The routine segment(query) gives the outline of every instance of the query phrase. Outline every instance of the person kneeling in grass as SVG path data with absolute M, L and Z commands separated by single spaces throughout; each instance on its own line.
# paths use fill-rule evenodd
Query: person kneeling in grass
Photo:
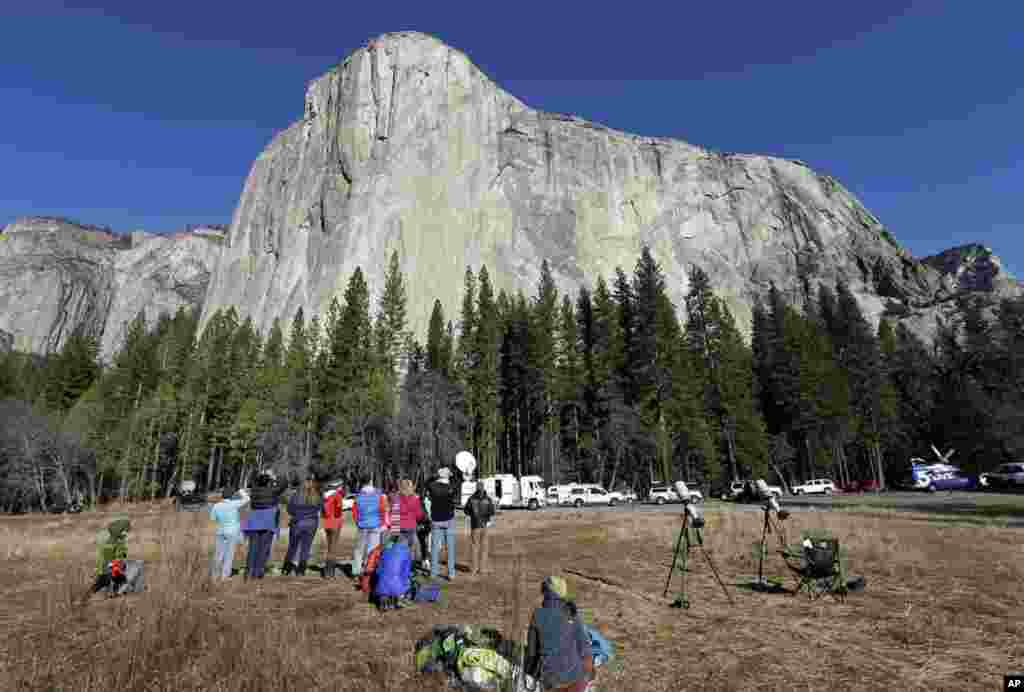
M 534 611 L 529 628 L 527 649 L 524 661 L 524 669 L 526 673 L 542 681 L 543 689 L 560 692 L 583 692 L 594 676 L 593 655 L 591 641 L 568 596 L 567 584 L 563 578 L 551 575 L 542 582 L 542 605 Z

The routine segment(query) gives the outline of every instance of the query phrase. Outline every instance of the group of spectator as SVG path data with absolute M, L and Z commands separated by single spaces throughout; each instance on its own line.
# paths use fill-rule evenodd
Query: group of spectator
M 289 485 L 263 473 L 255 479 L 251 493 L 243 488 L 226 490 L 223 500 L 213 505 L 209 513 L 216 524 L 215 547 L 211 575 L 222 578 L 231 577 L 236 546 L 248 539 L 245 578 L 263 578 L 280 524 L 282 504 L 286 505 L 289 519 L 288 545 L 282 574 L 302 576 L 306 573 L 315 536 L 322 527 L 324 536 L 322 575 L 326 577 L 336 576 L 339 565 L 337 550 L 344 523 L 344 489 L 340 486 L 325 488 L 322 479 L 309 478 L 284 498 Z M 421 566 L 435 581 L 439 576 L 442 547 L 447 551 L 446 580 L 453 580 L 456 572 L 456 511 L 461 501 L 461 489 L 453 482 L 451 469 L 444 467 L 428 482 L 424 494 L 418 495 L 412 479 L 401 479 L 384 490 L 375 487 L 369 477 L 361 478 L 351 508 L 351 518 L 357 532 L 352 559 L 352 574 L 357 577 L 362 573 L 368 556 L 389 535 L 393 534 L 408 545 L 411 555 L 417 555 Z M 495 504 L 481 485 L 462 507 L 471 524 L 471 575 L 487 572 L 489 529 L 495 515 Z

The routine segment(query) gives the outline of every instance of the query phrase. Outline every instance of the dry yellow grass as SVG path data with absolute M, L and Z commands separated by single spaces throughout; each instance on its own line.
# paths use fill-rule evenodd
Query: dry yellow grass
M 552 510 L 541 513 L 505 512 L 492 538 L 492 577 L 476 578 L 460 574 L 448 589 L 446 602 L 378 614 L 346 579 L 268 577 L 257 582 L 212 583 L 205 574 L 213 535 L 204 514 L 177 514 L 166 509 L 133 508 L 130 553 L 147 559 L 147 593 L 116 599 L 78 599 L 91 581 L 96 531 L 110 521 L 107 513 L 66 517 L 11 517 L 0 520 L 0 555 L 6 557 L 0 579 L 0 620 L 7 635 L 0 647 L 0 689 L 73 691 L 228 690 L 406 690 L 413 681 L 421 692 L 445 688 L 412 673 L 413 642 L 436 623 L 491 623 L 506 632 L 523 631 L 539 598 L 539 581 L 550 572 L 566 574 L 587 617 L 617 645 L 622 665 L 601 672 L 602 689 L 641 692 L 667 690 L 836 690 L 995 689 L 1004 673 L 1024 666 L 1024 549 L 1019 528 L 934 526 L 906 515 L 862 516 L 851 512 L 794 514 L 784 526 L 791 542 L 803 528 L 829 528 L 848 546 L 851 572 L 867 576 L 867 591 L 851 595 L 846 603 L 754 593 L 734 588 L 737 579 L 757 573 L 750 545 L 760 537 L 760 514 L 736 512 L 709 513 L 706 545 L 737 603 L 731 608 L 699 553 L 691 562 L 690 611 L 670 610 L 662 591 L 679 525 L 678 514 Z M 785 575 L 780 557 L 768 559 L 769 574 Z M 460 534 L 460 564 L 468 555 L 468 537 Z M 347 525 L 343 548 L 350 550 L 354 531 Z M 279 560 L 286 546 L 279 540 L 274 557 Z

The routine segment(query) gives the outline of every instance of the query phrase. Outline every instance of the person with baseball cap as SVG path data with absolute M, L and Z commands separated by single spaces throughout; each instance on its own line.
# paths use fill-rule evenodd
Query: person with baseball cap
M 568 586 L 564 578 L 557 576 L 549 576 L 542 582 L 541 589 L 543 600 L 541 606 L 534 611 L 529 627 L 527 649 L 524 660 L 524 671 L 540 680 L 544 689 L 562 692 L 583 692 L 594 675 L 594 668 L 591 641 L 569 597 Z
M 447 580 L 452 580 L 455 574 L 455 547 L 456 527 L 454 518 L 455 508 L 461 497 L 460 491 L 451 480 L 451 469 L 443 466 L 438 472 L 438 478 L 428 486 L 432 529 L 431 540 L 430 577 L 435 581 L 438 576 L 438 562 L 442 540 L 446 544 L 448 556 L 447 561 Z

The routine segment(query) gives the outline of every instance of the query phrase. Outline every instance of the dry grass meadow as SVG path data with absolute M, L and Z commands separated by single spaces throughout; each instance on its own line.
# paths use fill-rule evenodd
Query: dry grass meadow
M 850 595 L 846 603 L 749 592 L 734 585 L 757 571 L 750 545 L 760 537 L 760 513 L 709 510 L 706 544 L 736 603 L 731 607 L 700 554 L 691 561 L 690 611 L 670 609 L 662 591 L 679 525 L 678 513 L 559 511 L 503 513 L 493 536 L 491 577 L 457 576 L 441 602 L 380 614 L 344 579 L 267 577 L 263 581 L 212 583 L 205 574 L 213 535 L 205 514 L 176 513 L 165 507 L 128 508 L 133 522 L 129 553 L 147 560 L 147 593 L 115 599 L 80 599 L 92 579 L 95 533 L 111 519 L 106 513 L 61 517 L 20 516 L 0 519 L 2 643 L 0 647 L 0 689 L 79 692 L 295 690 L 442 690 L 442 683 L 417 677 L 412 670 L 413 643 L 437 623 L 493 624 L 505 632 L 522 631 L 539 599 L 539 581 L 550 572 L 566 575 L 590 621 L 618 645 L 619 665 L 600 670 L 601 690 L 641 692 L 692 690 L 994 690 L 1006 672 L 1024 667 L 1024 544 L 1021 529 L 940 524 L 903 514 L 794 513 L 784 525 L 791 543 L 803 528 L 829 528 L 847 544 L 851 573 L 867 576 L 867 591 Z M 786 575 L 781 557 L 769 557 L 768 574 Z M 459 563 L 468 557 L 468 537 L 460 534 Z M 350 551 L 355 531 L 347 525 L 344 547 Z M 277 541 L 273 559 L 281 560 L 286 543 Z

